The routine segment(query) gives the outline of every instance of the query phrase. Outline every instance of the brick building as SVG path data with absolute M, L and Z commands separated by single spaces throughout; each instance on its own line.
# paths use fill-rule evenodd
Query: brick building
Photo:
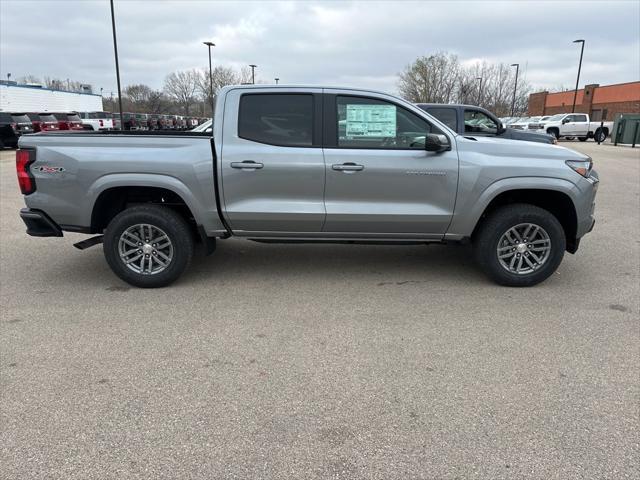
M 603 86 L 593 84 L 587 85 L 577 92 L 575 112 L 588 113 L 593 121 L 608 120 L 613 120 L 621 113 L 640 113 L 640 81 L 633 82 Z M 529 116 L 551 115 L 559 113 L 570 113 L 573 105 L 574 90 L 562 92 L 550 93 L 546 91 L 529 94 L 528 111 Z

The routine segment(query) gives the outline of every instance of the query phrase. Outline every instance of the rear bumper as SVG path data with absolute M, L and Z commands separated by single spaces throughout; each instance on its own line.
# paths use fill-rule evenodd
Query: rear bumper
M 26 234 L 38 237 L 62 237 L 63 235 L 62 230 L 59 225 L 54 222 L 47 214 L 42 211 L 26 208 L 20 210 L 20 216 L 27 228 Z

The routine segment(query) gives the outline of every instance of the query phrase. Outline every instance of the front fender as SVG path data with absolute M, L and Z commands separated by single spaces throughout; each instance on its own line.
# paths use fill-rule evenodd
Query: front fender
M 520 190 L 546 190 L 564 193 L 569 197 L 576 209 L 576 199 L 579 193 L 577 186 L 569 181 L 560 178 L 538 177 L 511 177 L 497 180 L 479 192 L 475 192 L 471 189 L 459 193 L 459 197 L 448 232 L 448 237 L 453 238 L 459 237 L 463 238 L 471 235 L 482 215 L 493 199 L 504 192 Z

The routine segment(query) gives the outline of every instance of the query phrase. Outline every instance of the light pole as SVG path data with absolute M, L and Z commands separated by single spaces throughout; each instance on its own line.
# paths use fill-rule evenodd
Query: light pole
M 122 101 L 121 88 L 119 66 L 117 46 L 116 33 L 115 19 L 114 10 L 114 5 L 113 0 L 110 0 L 111 15 L 112 23 L 112 29 L 114 46 L 115 64 L 116 67 L 117 85 L 118 92 L 119 110 L 121 122 L 121 128 L 123 127 L 122 106 Z
M 279 78 L 276 77 L 274 80 L 275 80 L 275 84 L 277 85 L 279 81 Z
M 481 100 L 482 90 L 482 77 L 478 77 L 475 79 L 479 80 L 478 95 L 478 106 L 480 106 Z
M 581 51 L 577 76 L 576 85 L 575 89 L 574 94 L 572 109 L 572 113 L 576 112 L 575 111 L 575 107 L 578 88 L 579 84 L 579 80 L 581 71 L 581 67 L 583 56 L 585 41 L 586 40 L 580 39 L 576 40 L 574 40 L 573 43 L 581 43 Z
M 511 114 L 512 118 L 514 116 L 515 104 L 516 95 L 517 89 L 517 85 L 519 69 L 519 64 L 511 64 L 511 67 L 515 66 L 516 68 L 513 97 L 512 101 Z
M 256 69 L 257 65 L 252 64 L 248 66 L 250 66 L 252 71 L 252 84 L 255 84 L 255 67 Z
M 213 104 L 213 85 L 212 66 L 212 62 L 211 47 L 215 47 L 215 44 L 211 42 L 207 41 L 208 42 L 203 42 L 203 44 L 208 46 L 209 62 L 209 80 L 211 104 L 211 108 L 212 116 L 213 118 L 213 113 L 214 109 Z
M 10 82 L 11 74 L 12 73 L 7 73 L 7 82 Z

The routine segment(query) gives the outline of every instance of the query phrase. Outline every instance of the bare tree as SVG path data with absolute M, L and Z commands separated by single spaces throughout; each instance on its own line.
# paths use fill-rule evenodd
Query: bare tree
M 426 57 L 420 57 L 406 68 L 399 76 L 399 89 L 402 96 L 408 100 L 417 103 L 449 103 L 454 99 L 460 72 L 460 66 L 456 56 L 442 52 Z
M 513 98 L 513 88 L 515 80 L 515 70 L 504 64 L 490 64 L 484 62 L 465 67 L 460 64 L 456 56 L 441 52 L 431 56 L 418 58 L 399 75 L 399 89 L 402 96 L 411 102 L 440 103 L 455 103 L 479 105 L 492 111 L 499 116 L 510 115 Z M 528 97 L 531 89 L 523 74 L 518 78 L 518 88 L 516 93 L 515 112 L 520 114 L 527 111 Z
M 222 66 L 216 66 L 212 71 L 212 82 L 210 82 L 209 72 L 208 68 L 203 69 L 198 72 L 197 82 L 198 90 L 202 99 L 206 104 L 206 108 L 208 111 L 213 104 L 213 99 L 211 94 L 212 89 L 214 97 L 218 94 L 219 89 L 227 85 L 233 85 L 241 83 L 240 80 L 240 75 L 231 68 Z M 211 87 L 211 83 L 213 84 L 213 90 Z
M 31 74 L 27 74 L 17 79 L 18 83 L 27 84 L 40 84 L 41 80 L 37 77 L 36 76 Z
M 171 73 L 165 78 L 164 87 L 165 93 L 176 102 L 176 104 L 180 107 L 184 114 L 189 115 L 190 108 L 196 101 L 196 94 L 198 87 L 198 70 L 194 70 L 180 71 Z

